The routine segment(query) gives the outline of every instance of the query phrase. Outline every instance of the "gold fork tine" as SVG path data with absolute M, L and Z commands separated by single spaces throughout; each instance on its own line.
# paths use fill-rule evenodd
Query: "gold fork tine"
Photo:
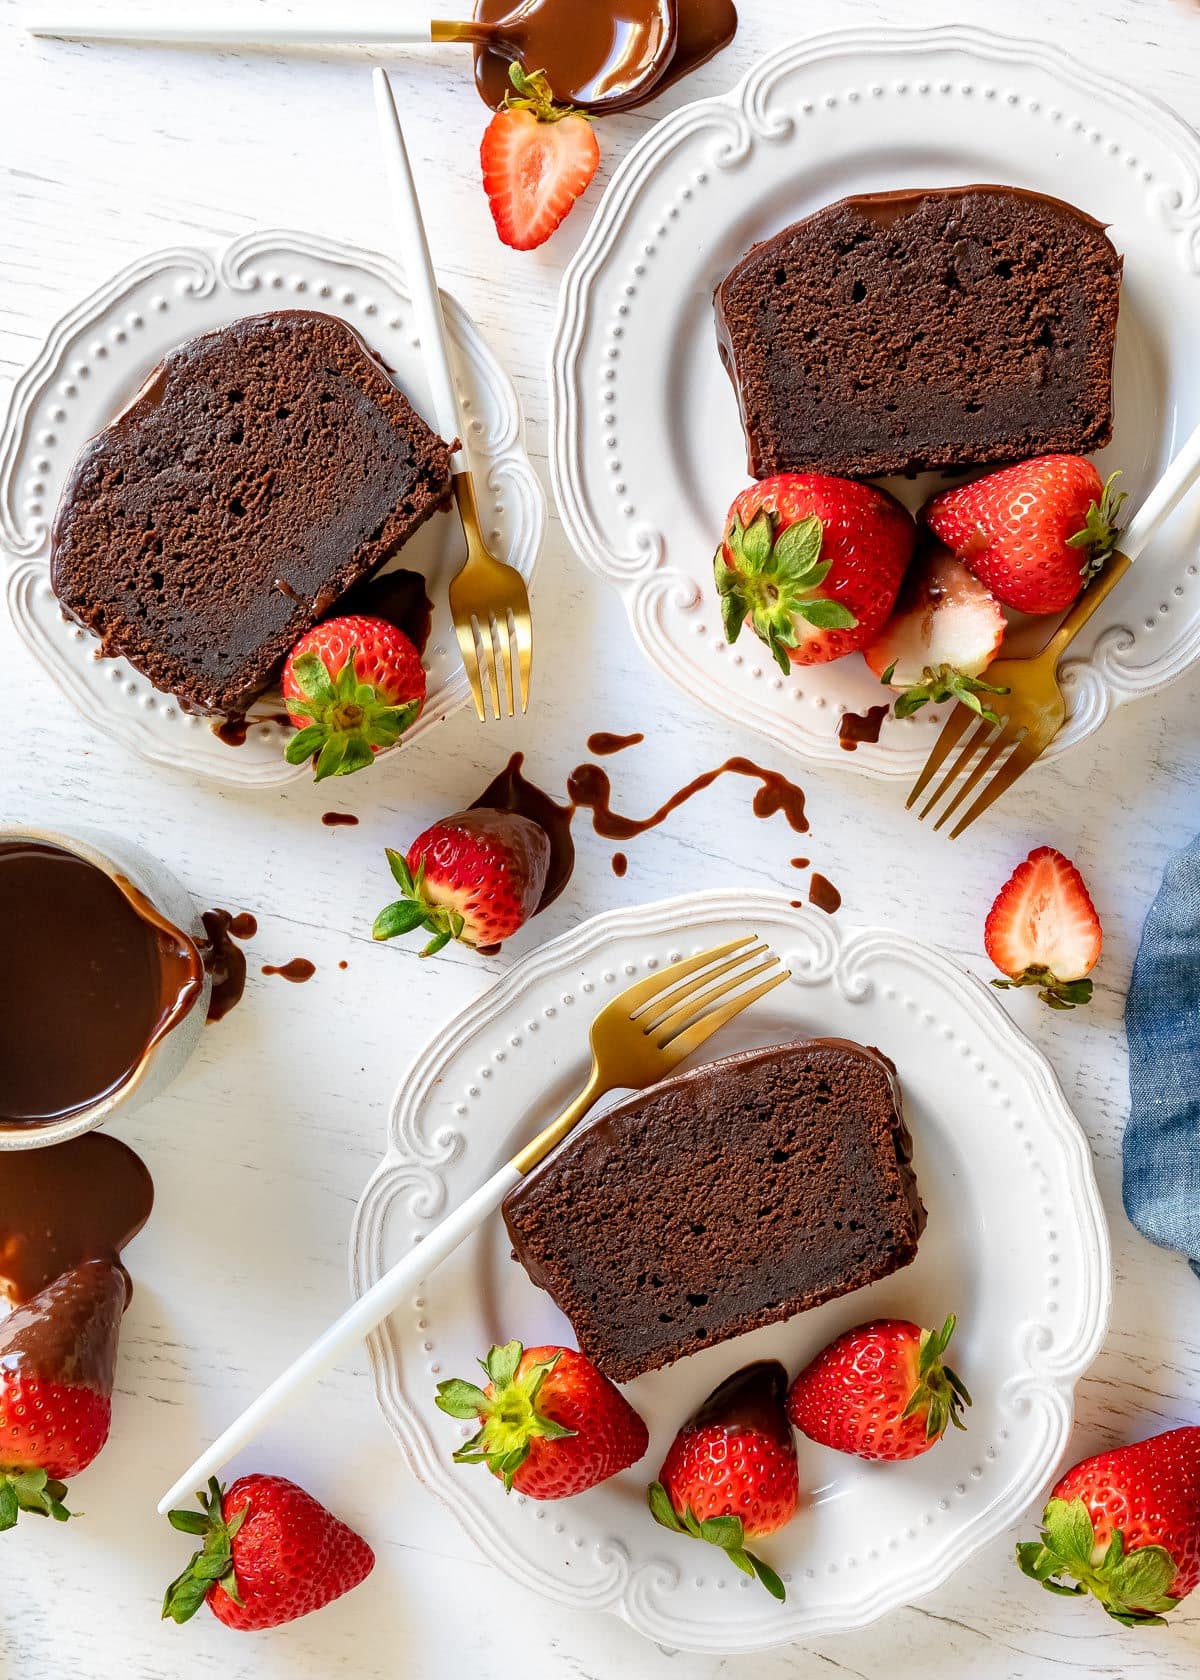
M 934 823 L 935 831 L 940 830 L 968 796 L 972 793 L 986 773 L 994 767 L 1006 750 L 1014 744 L 1015 726 L 1007 719 L 995 734 L 989 738 L 986 748 L 962 785 L 955 792 Z
M 987 786 L 950 832 L 949 838 L 955 839 L 1020 777 L 1036 760 L 1041 754 L 1042 746 L 1035 744 L 1032 736 L 1025 736 L 1014 748 L 1008 759 L 996 772 Z
M 747 992 L 740 993 L 722 1007 L 707 1014 L 684 1031 L 669 1039 L 660 1046 L 663 1053 L 678 1061 L 690 1055 L 714 1033 L 751 1005 L 792 977 L 786 969 Z
M 469 681 L 479 721 L 486 721 L 484 697 L 473 628 L 469 620 L 455 620 L 455 629 L 460 648 L 460 653 Z
M 995 727 L 985 720 L 979 720 L 978 726 L 944 777 L 933 791 L 919 814 L 919 820 L 923 821 L 946 794 L 970 762 L 975 753 L 983 746 Z
M 723 945 L 680 960 L 663 970 L 656 971 L 621 994 L 621 1001 L 626 1003 L 630 1020 L 637 1020 L 645 1007 L 657 1001 L 665 1001 L 687 977 L 735 951 L 740 951 L 744 954 L 736 959 L 740 963 L 750 955 L 749 947 L 760 945 L 758 935 L 748 935 Z
M 515 642 L 517 647 L 520 690 L 520 703 L 522 713 L 527 712 L 532 660 L 532 626 L 530 616 L 527 610 L 513 613 Z
M 727 994 L 734 988 L 757 978 L 776 967 L 778 960 L 773 953 L 767 952 L 765 961 L 748 970 L 743 967 L 741 972 L 720 984 L 716 975 L 724 976 L 735 964 L 725 964 L 711 977 L 712 983 L 686 994 L 668 1014 L 646 1024 L 647 1033 L 653 1034 L 660 1043 L 666 1043 L 672 1034 L 706 1009 L 709 1003 Z M 710 976 L 706 974 L 701 979 L 708 983 Z
M 906 808 L 910 809 L 924 791 L 933 776 L 942 765 L 975 716 L 971 710 L 962 704 L 957 704 L 944 724 L 923 768 L 906 801 Z
M 490 619 L 489 626 L 494 664 L 497 673 L 503 671 L 505 694 L 507 705 L 506 715 L 510 718 L 515 716 L 513 675 L 507 613 L 503 615 L 503 630 L 499 619 L 493 614 Z

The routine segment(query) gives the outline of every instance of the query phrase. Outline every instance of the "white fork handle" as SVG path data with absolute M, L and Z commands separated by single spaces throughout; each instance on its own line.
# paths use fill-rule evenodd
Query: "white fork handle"
M 164 22 L 143 17 L 121 19 L 59 18 L 35 18 L 25 26 L 31 35 L 58 39 L 159 44 L 215 45 L 409 45 L 430 44 L 432 21 L 417 25 L 375 19 L 344 20 L 335 25 L 309 23 L 286 18 L 272 24 L 260 16 L 241 22 L 231 16 L 206 19 L 174 17 Z
M 452 457 L 452 471 L 457 475 L 468 470 L 460 403 L 451 365 L 442 304 L 407 150 L 388 75 L 381 67 L 373 70 L 373 82 L 382 151 L 425 370 L 430 384 L 436 428 L 448 444 L 458 438 L 462 446 Z
M 509 1191 L 521 1178 L 521 1173 L 509 1162 L 447 1216 L 348 1309 L 243 1412 L 171 1487 L 157 1506 L 162 1514 L 191 1497 L 238 1452 L 244 1449 L 282 1411 L 395 1310 L 473 1232 L 497 1209 Z
M 1183 498 L 1200 481 L 1200 424 L 1182 446 L 1118 540 L 1119 549 L 1132 560 L 1136 560 Z

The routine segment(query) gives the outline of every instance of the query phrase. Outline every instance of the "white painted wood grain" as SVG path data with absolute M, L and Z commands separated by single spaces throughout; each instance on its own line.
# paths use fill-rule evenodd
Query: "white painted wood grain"
M 394 1081 L 416 1048 L 515 955 L 600 909 L 721 882 L 788 883 L 790 857 L 804 852 L 844 890 L 845 918 L 919 930 L 983 972 L 981 917 L 1008 868 L 1035 842 L 1062 844 L 1088 875 L 1106 925 L 1106 947 L 1092 1013 L 1055 1017 L 1022 994 L 1007 1004 L 1049 1054 L 1093 1141 L 1114 1234 L 1118 1282 L 1112 1338 L 1079 1395 L 1079 1451 L 1200 1416 L 1200 1288 L 1181 1262 L 1146 1245 L 1123 1220 L 1118 1155 L 1127 1094 L 1120 1010 L 1141 922 L 1166 856 L 1200 826 L 1200 677 L 1113 718 L 1099 737 L 1013 795 L 955 848 L 905 824 L 893 789 L 825 772 L 806 777 L 814 833 L 800 846 L 782 819 L 753 820 L 746 785 L 726 780 L 629 851 L 629 875 L 611 874 L 611 847 L 584 831 L 572 889 L 499 960 L 454 952 L 423 964 L 412 949 L 373 947 L 368 924 L 389 890 L 381 849 L 476 794 L 511 749 L 524 748 L 536 778 L 560 789 L 592 729 L 646 730 L 647 744 L 611 761 L 619 805 L 643 813 L 686 778 L 756 743 L 687 707 L 633 652 L 620 609 L 572 559 L 553 524 L 536 595 L 540 640 L 534 713 L 515 730 L 484 730 L 462 713 L 413 749 L 329 794 L 304 786 L 253 796 L 147 771 L 78 717 L 0 623 L 3 817 L 124 824 L 179 872 L 201 902 L 254 911 L 260 922 L 245 1005 L 211 1033 L 177 1088 L 121 1131 L 149 1160 L 159 1189 L 156 1215 L 129 1255 L 138 1290 L 124 1329 L 113 1442 L 75 1490 L 88 1519 L 60 1528 L 31 1523 L 0 1541 L 0 1677 L 39 1680 L 226 1676 L 226 1680 L 433 1680 L 434 1675 L 724 1678 L 992 1679 L 1185 1680 L 1200 1663 L 1200 1614 L 1144 1635 L 1112 1630 L 1097 1611 L 1035 1592 L 999 1544 L 922 1605 L 854 1635 L 740 1661 L 673 1657 L 650 1648 L 609 1618 L 573 1616 L 514 1587 L 479 1559 L 451 1519 L 407 1478 L 376 1415 L 362 1357 L 340 1371 L 253 1452 L 253 1466 L 295 1474 L 371 1538 L 380 1562 L 366 1586 L 321 1614 L 268 1636 L 233 1635 L 204 1614 L 185 1631 L 157 1623 L 158 1598 L 187 1548 L 153 1516 L 154 1500 L 193 1451 L 346 1303 L 346 1236 L 354 1203 L 383 1146 L 383 1112 Z M 0 3 L 0 379 L 15 377 L 59 312 L 125 262 L 151 247 L 225 240 L 257 226 L 304 226 L 383 248 L 389 238 L 365 56 L 191 53 L 30 43 L 18 30 L 22 6 Z M 483 113 L 451 48 L 391 63 L 442 278 L 473 313 L 520 387 L 539 470 L 545 459 L 544 361 L 560 268 L 578 240 L 586 207 L 543 252 L 521 257 L 497 245 L 476 176 Z M 1200 118 L 1200 9 L 1178 0 L 1011 0 L 1005 30 L 1051 38 Z M 996 6 L 976 0 L 844 0 L 834 17 L 782 0 L 742 0 L 743 30 L 730 52 L 646 111 L 604 123 L 605 172 L 654 116 L 691 96 L 719 91 L 787 33 L 832 23 L 996 22 Z M 318 963 L 316 978 L 296 988 L 257 970 L 300 954 Z M 334 805 L 362 816 L 358 829 L 325 830 L 319 814 Z

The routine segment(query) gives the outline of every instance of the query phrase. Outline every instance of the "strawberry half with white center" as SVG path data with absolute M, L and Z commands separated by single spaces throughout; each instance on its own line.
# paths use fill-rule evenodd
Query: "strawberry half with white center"
M 863 650 L 867 665 L 884 684 L 900 691 L 894 707 L 896 717 L 905 718 L 927 704 L 956 699 L 993 723 L 1000 719 L 988 709 L 981 696 L 1008 692 L 980 679 L 999 651 L 1007 626 L 999 604 L 983 585 L 944 548 L 937 548 L 917 563 L 907 574 L 891 619 Z
M 1200 1427 L 1184 1427 L 1083 1460 L 1059 1479 L 1045 1509 L 1040 1540 L 1018 1544 L 1015 1552 L 1022 1571 L 1054 1593 L 1077 1596 L 1092 1593 L 1115 1620 L 1126 1626 L 1157 1624 L 1200 1583 Z
M 22 1511 L 67 1520 L 64 1482 L 89 1466 L 108 1439 L 119 1330 L 127 1301 L 126 1276 L 117 1265 L 97 1259 L 70 1269 L 0 1321 L 0 1532 L 13 1527 Z
M 184 1624 L 206 1602 L 219 1621 L 234 1629 L 252 1631 L 278 1626 L 319 1609 L 361 1584 L 376 1562 L 370 1545 L 298 1485 L 280 1476 L 253 1474 L 239 1478 L 227 1492 L 212 1478 L 207 1494 L 197 1493 L 200 1511 L 180 1510 L 169 1512 L 170 1525 L 199 1539 L 202 1543 L 185 1570 L 166 1590 L 162 1616 Z
M 503 1346 L 494 1346 L 480 1363 L 488 1379 L 485 1388 L 456 1378 L 438 1383 L 436 1405 L 453 1418 L 480 1420 L 480 1431 L 453 1455 L 456 1464 L 484 1463 L 510 1490 L 541 1500 L 570 1497 L 612 1477 L 640 1460 L 650 1441 L 645 1423 L 615 1386 L 580 1351 L 551 1345 L 526 1349 L 515 1340 Z
M 315 759 L 314 781 L 350 774 L 369 766 L 377 753 L 395 745 L 419 715 L 426 695 L 426 676 L 418 649 L 400 629 L 381 618 L 350 616 L 324 621 L 300 638 L 289 654 L 283 670 L 282 690 L 289 717 L 299 732 L 288 742 L 285 755 L 291 765 Z
M 784 1410 L 786 1372 L 777 1361 L 761 1361 L 745 1367 L 721 1384 L 677 1435 L 647 1496 L 651 1513 L 661 1526 L 720 1547 L 739 1570 L 758 1579 L 772 1596 L 783 1602 L 787 1593 L 774 1569 L 748 1549 L 745 1542 L 774 1534 L 793 1518 L 800 1498 L 795 1447 Z
M 909 514 L 894 498 L 873 486 L 819 474 L 783 474 L 764 480 L 741 493 L 734 502 L 713 565 L 727 641 L 736 642 L 746 622 L 768 647 L 781 670 L 831 661 L 863 647 L 879 631 L 891 612 L 914 546 L 915 527 Z
M 497 945 L 517 931 L 539 907 L 549 870 L 551 847 L 545 830 L 522 814 L 476 807 L 441 820 L 422 833 L 404 855 L 389 848 L 386 853 L 393 876 L 404 896 L 378 913 L 372 936 L 381 941 L 422 928 L 434 935 L 421 954 L 429 957 L 454 939 L 478 948 Z
M 1101 955 L 1103 928 L 1080 872 L 1061 852 L 1046 846 L 1032 851 L 1002 888 L 986 920 L 984 942 L 988 956 L 1007 978 L 991 982 L 999 988 L 1037 985 L 1040 999 L 1056 1009 L 1065 1009 L 1089 1002 L 1093 988 L 1088 976 Z
M 1028 614 L 1052 614 L 1067 608 L 1112 552 L 1117 538 L 1116 524 L 1125 496 L 1114 490 L 1115 473 L 1105 482 L 1091 463 L 1079 456 L 1047 455 L 1008 467 L 967 484 L 934 495 L 921 514 L 930 529 L 1004 605 Z
M 595 176 L 601 155 L 591 121 L 574 107 L 555 105 L 551 89 L 543 73 L 526 74 L 518 63 L 509 68 L 513 91 L 488 125 L 481 146 L 482 178 L 500 241 L 517 250 L 528 250 L 545 243 Z
M 952 1314 L 937 1333 L 903 1320 L 877 1320 L 848 1331 L 823 1350 L 796 1378 L 787 1397 L 787 1416 L 800 1432 L 822 1445 L 869 1460 L 900 1461 L 918 1457 L 937 1443 L 949 1425 L 964 1429 L 960 1411 L 972 1402 L 960 1379 L 942 1360 L 957 1323 Z

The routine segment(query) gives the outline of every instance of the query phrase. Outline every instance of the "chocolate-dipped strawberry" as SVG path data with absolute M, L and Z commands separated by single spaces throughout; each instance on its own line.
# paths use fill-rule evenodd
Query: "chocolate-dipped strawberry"
M 428 957 L 455 939 L 474 947 L 492 947 L 514 934 L 537 909 L 541 901 L 550 864 L 551 846 L 545 830 L 527 817 L 511 811 L 475 807 L 439 821 L 419 836 L 406 855 L 388 848 L 388 863 L 403 896 L 380 912 L 372 928 L 375 940 L 384 940 L 422 928 L 432 936 L 421 954 Z
M 0 1322 L 0 1531 L 13 1527 L 22 1511 L 66 1520 L 65 1482 L 87 1468 L 108 1439 L 119 1330 L 127 1299 L 127 1278 L 118 1265 L 106 1260 L 91 1260 L 64 1273 Z
M 772 1596 L 782 1601 L 786 1590 L 775 1571 L 746 1547 L 746 1542 L 775 1533 L 790 1521 L 798 1507 L 799 1491 L 796 1449 L 783 1405 L 788 1377 L 778 1361 L 759 1361 L 744 1367 L 719 1386 L 677 1434 L 660 1471 L 660 1479 L 647 1490 L 650 1512 L 662 1526 L 718 1546 L 739 1570 L 758 1579 Z

